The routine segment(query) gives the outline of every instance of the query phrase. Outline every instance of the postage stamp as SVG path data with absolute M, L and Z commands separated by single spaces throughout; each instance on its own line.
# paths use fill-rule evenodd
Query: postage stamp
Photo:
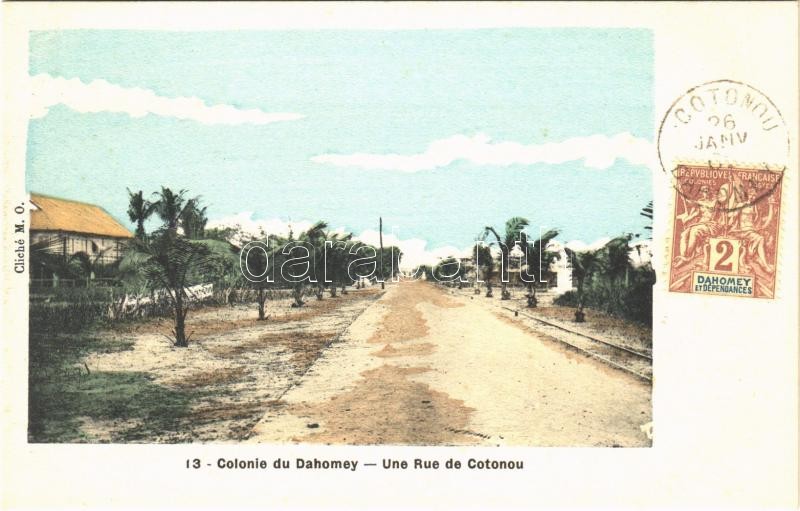
M 763 298 L 774 298 L 780 218 L 781 172 L 768 170 L 730 167 L 717 169 L 704 166 L 679 165 L 676 171 L 675 201 L 672 220 L 675 231 L 671 246 L 669 291 Z
M 717 80 L 692 88 L 674 102 L 662 121 L 658 136 L 658 155 L 662 169 L 671 174 L 674 188 L 671 222 L 672 235 L 668 242 L 669 256 L 669 291 L 677 292 L 761 298 L 774 298 L 775 292 L 780 225 L 781 188 L 788 162 L 789 146 L 788 131 L 779 110 L 765 94 L 750 85 L 730 80 Z

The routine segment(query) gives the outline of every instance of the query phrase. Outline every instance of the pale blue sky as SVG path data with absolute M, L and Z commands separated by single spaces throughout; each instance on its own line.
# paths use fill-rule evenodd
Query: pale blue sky
M 357 233 L 376 227 L 379 214 L 405 238 L 424 238 L 431 248 L 447 245 L 466 247 L 485 224 L 501 225 L 509 216 L 526 216 L 534 224 L 563 229 L 562 239 L 590 241 L 624 232 L 644 232 L 639 210 L 651 199 L 650 169 L 621 160 L 606 169 L 586 168 L 581 160 L 554 164 L 480 165 L 465 161 L 414 173 L 335 166 L 311 161 L 314 156 L 329 153 L 422 154 L 431 142 L 459 135 L 487 134 L 495 141 L 537 144 L 593 135 L 613 135 L 624 132 L 653 141 L 653 36 L 648 30 L 580 29 L 233 32 L 84 31 L 36 32 L 31 35 L 30 74 L 107 81 L 121 87 L 142 87 L 164 97 L 196 96 L 207 103 L 305 115 L 303 119 L 269 124 L 210 125 L 153 114 L 138 118 L 116 112 L 80 113 L 63 105 L 52 106 L 46 116 L 31 121 L 28 136 L 28 190 L 100 204 L 126 223 L 127 188 L 154 191 L 162 184 L 203 196 L 212 219 L 252 210 L 257 218 L 321 219 Z

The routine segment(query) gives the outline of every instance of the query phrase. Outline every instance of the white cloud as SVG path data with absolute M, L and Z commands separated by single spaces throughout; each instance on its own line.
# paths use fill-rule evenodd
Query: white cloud
M 313 224 L 313 222 L 301 220 L 302 221 L 294 221 L 290 220 L 286 221 L 277 218 L 262 220 L 253 220 L 253 212 L 242 212 L 237 214 L 217 219 L 213 219 L 208 222 L 207 228 L 219 228 L 232 227 L 240 230 L 242 236 L 246 238 L 253 237 L 260 237 L 266 235 L 284 237 L 288 236 L 290 230 L 297 234 L 309 229 Z M 336 232 L 343 232 L 340 228 Z M 233 240 L 237 242 L 242 240 Z
M 231 105 L 221 104 L 210 106 L 205 104 L 201 99 L 194 97 L 183 97 L 171 98 L 158 95 L 150 89 L 121 87 L 101 79 L 95 80 L 87 84 L 76 78 L 53 77 L 47 74 L 38 74 L 30 78 L 30 119 L 45 117 L 52 106 L 62 104 L 78 112 L 85 113 L 108 112 L 122 112 L 136 118 L 149 114 L 180 119 L 191 120 L 207 125 L 218 124 L 232 125 L 245 124 L 261 125 L 276 122 L 300 119 L 305 116 L 295 113 L 271 113 L 256 109 L 240 109 Z
M 582 252 L 592 250 L 597 250 L 605 246 L 612 238 L 606 237 L 602 237 L 589 244 L 588 244 L 580 240 L 573 240 L 566 243 L 565 247 L 575 252 Z
M 385 247 L 392 246 L 398 247 L 402 252 L 402 259 L 400 265 L 401 269 L 406 270 L 410 270 L 418 266 L 423 264 L 432 266 L 437 264 L 440 260 L 450 256 L 461 257 L 470 255 L 470 249 L 461 249 L 451 246 L 447 246 L 434 249 L 427 249 L 427 241 L 418 238 L 404 239 L 400 239 L 392 234 L 384 234 L 383 239 Z M 366 230 L 355 237 L 363 242 L 375 246 L 379 246 L 379 233 L 375 230 Z
M 313 157 L 311 161 L 342 167 L 354 167 L 373 170 L 393 170 L 405 172 L 415 172 L 444 167 L 456 161 L 466 161 L 478 165 L 508 166 L 518 164 L 528 165 L 537 163 L 556 164 L 583 159 L 585 167 L 597 169 L 609 168 L 619 158 L 634 164 L 654 167 L 656 158 L 655 149 L 651 142 L 625 132 L 610 137 L 603 135 L 571 138 L 560 142 L 528 145 L 512 142 L 493 142 L 485 133 L 472 136 L 457 135 L 430 143 L 426 151 L 412 155 L 356 153 L 347 155 L 325 154 Z

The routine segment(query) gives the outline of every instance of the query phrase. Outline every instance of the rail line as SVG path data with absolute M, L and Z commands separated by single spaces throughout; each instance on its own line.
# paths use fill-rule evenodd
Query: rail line
M 562 338 L 564 336 L 551 336 L 560 342 L 588 356 L 620 370 L 627 372 L 645 381 L 652 382 L 652 376 L 644 373 L 652 369 L 652 357 L 644 353 L 611 343 L 536 317 L 519 310 L 504 306 L 499 308 L 512 312 L 517 316 L 521 315 L 546 326 L 546 327 L 566 332 L 573 336 L 591 341 L 590 345 L 579 346 L 577 342 L 570 342 Z

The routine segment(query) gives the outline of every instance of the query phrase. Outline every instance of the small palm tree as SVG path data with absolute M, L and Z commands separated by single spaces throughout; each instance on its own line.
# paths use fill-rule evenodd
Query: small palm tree
M 352 239 L 352 233 L 337 233 L 327 232 L 317 241 L 324 245 L 315 247 L 315 279 L 317 283 L 317 299 L 322 299 L 324 290 L 327 286 L 332 297 L 337 297 L 337 285 L 347 282 L 345 275 L 349 261 L 347 250 L 348 244 Z M 326 278 L 331 281 L 326 283 Z
M 357 288 L 360 287 L 360 278 L 356 272 L 351 272 L 350 264 L 364 255 L 360 253 L 362 247 L 367 247 L 368 245 L 358 240 L 353 240 L 346 242 L 343 251 L 341 265 L 339 267 L 341 282 L 340 280 L 342 294 L 347 294 L 346 286 L 355 284 Z
M 472 251 L 476 256 L 476 285 L 479 278 L 482 276 L 486 283 L 487 290 L 485 296 L 486 297 L 493 297 L 492 283 L 492 279 L 494 276 L 494 259 L 489 246 L 483 243 L 476 243 Z M 476 286 L 476 290 L 475 294 L 479 294 L 479 290 Z
M 518 241 L 520 241 L 521 234 L 525 227 L 529 225 L 529 221 L 521 217 L 513 217 L 506 222 L 504 234 L 502 238 L 494 228 L 490 226 L 486 226 L 483 235 L 484 239 L 489 233 L 493 234 L 501 251 L 501 300 L 509 300 L 512 296 L 508 290 L 508 276 L 510 252 Z
M 549 244 L 559 233 L 557 229 L 552 229 L 543 234 L 533 242 L 530 242 L 526 233 L 522 233 L 522 244 L 525 255 L 526 265 L 525 271 L 528 289 L 527 302 L 527 306 L 534 309 L 538 303 L 536 295 L 536 288 L 538 283 L 542 281 L 542 276 L 548 271 L 551 265 L 558 257 L 556 253 L 546 250 Z
M 127 211 L 130 221 L 136 224 L 135 236 L 142 240 L 146 234 L 144 228 L 144 224 L 154 212 L 156 205 L 153 203 L 144 199 L 142 190 L 135 193 L 131 192 L 131 190 L 127 189 L 129 196 L 129 206 Z
M 269 290 L 277 284 L 272 280 L 276 273 L 274 269 L 280 266 L 281 260 L 280 247 L 283 245 L 279 242 L 273 244 L 268 236 L 265 242 L 260 249 L 251 249 L 247 254 L 247 271 L 253 276 L 244 280 L 245 285 L 256 290 L 256 299 L 258 307 L 258 319 L 262 321 L 266 319 L 266 302 L 270 294 Z
M 179 235 L 170 227 L 155 232 L 144 240 L 135 238 L 130 243 L 130 249 L 139 256 L 141 273 L 145 276 L 148 286 L 151 290 L 166 293 L 166 297 L 173 309 L 174 319 L 173 341 L 176 347 L 188 347 L 189 339 L 185 330 L 185 322 L 188 311 L 190 299 L 187 288 L 191 281 L 200 276 L 209 277 L 217 266 L 211 251 L 205 243 L 189 240 Z
M 111 248 L 100 249 L 92 242 L 91 254 L 83 251 L 78 252 L 70 256 L 69 263 L 77 266 L 80 272 L 86 280 L 86 286 L 90 285 L 91 281 L 95 279 L 97 274 L 102 271 L 104 266 L 102 263 L 103 257 Z
M 595 273 L 601 269 L 601 257 L 600 250 L 590 250 L 577 252 L 565 247 L 565 250 L 572 263 L 572 275 L 576 282 L 577 292 L 577 307 L 575 313 L 575 322 L 585 322 L 584 303 L 584 286 L 587 280 L 590 280 Z
M 455 282 L 458 284 L 459 289 L 461 289 L 462 283 L 462 279 L 465 274 L 465 269 L 455 257 L 450 256 L 443 259 L 433 268 L 432 273 L 437 282 L 446 282 L 450 283 Z
M 318 252 L 317 247 L 324 246 L 324 241 L 326 237 L 327 223 L 322 221 L 318 221 L 307 230 L 303 232 L 294 241 L 292 231 L 287 242 L 293 242 L 294 245 L 303 246 L 307 248 L 311 258 L 309 262 L 309 272 L 302 276 L 297 275 L 292 279 L 292 285 L 294 302 L 291 307 L 301 307 L 306 303 L 302 300 L 305 290 L 306 283 L 311 281 L 314 277 L 316 272 L 315 267 L 317 262 L 314 258 Z M 321 299 L 320 295 L 316 296 Z

